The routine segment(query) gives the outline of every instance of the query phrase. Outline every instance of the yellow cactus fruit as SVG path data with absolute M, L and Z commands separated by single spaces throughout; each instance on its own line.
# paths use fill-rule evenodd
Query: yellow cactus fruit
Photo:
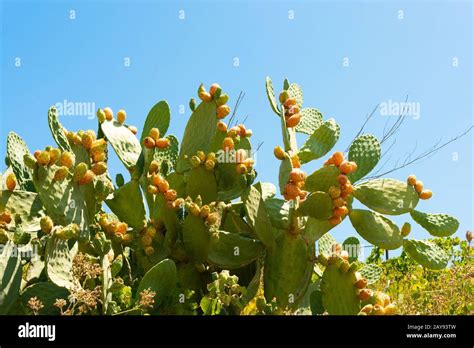
M 246 168 L 245 164 L 241 163 L 239 164 L 237 164 L 236 169 L 239 174 L 243 174 L 241 175 L 247 174 L 247 166 Z
M 274 149 L 274 154 L 277 159 L 282 160 L 285 158 L 285 153 L 283 149 L 279 146 L 276 146 Z
M 128 224 L 124 222 L 121 222 L 117 224 L 117 227 L 115 232 L 120 234 L 122 235 L 126 234 L 128 228 Z
M 153 185 L 158 186 L 159 186 L 162 181 L 166 181 L 165 180 L 161 175 L 157 174 L 153 174 L 152 177 L 152 181 Z
M 224 122 L 220 121 L 217 124 L 217 130 L 221 132 L 227 132 L 227 126 Z
M 212 98 L 211 94 L 207 92 L 202 83 L 199 87 L 198 92 L 198 97 L 204 102 L 209 102 L 213 99 Z
M 205 169 L 209 171 L 213 170 L 215 166 L 215 162 L 212 160 L 206 160 L 205 164 L 204 162 Z
M 89 150 L 92 146 L 94 140 L 91 134 L 87 132 L 86 132 L 82 134 L 81 141 L 83 147 L 87 150 Z
M 61 150 L 57 148 L 54 148 L 49 151 L 50 157 L 49 165 L 52 165 L 56 163 L 60 157 L 61 155 Z
M 355 162 L 344 161 L 340 164 L 339 168 L 342 174 L 349 174 L 354 172 L 357 170 L 357 166 Z
M 153 195 L 158 193 L 159 192 L 158 188 L 154 185 L 148 185 L 147 188 L 147 192 Z
M 423 190 L 423 182 L 419 180 L 417 180 L 415 184 L 415 188 L 416 192 L 421 193 Z
M 73 167 L 74 165 L 74 157 L 72 153 L 68 151 L 66 151 L 61 154 L 59 161 L 61 165 L 66 167 L 69 169 Z
M 105 152 L 96 152 L 91 155 L 92 160 L 94 163 L 101 162 L 105 161 Z
M 169 201 L 173 201 L 177 198 L 177 194 L 176 190 L 172 189 L 169 189 L 164 193 L 165 199 Z
M 416 176 L 412 174 L 413 175 L 409 175 L 407 179 L 407 184 L 411 186 L 415 186 L 415 185 L 417 181 L 417 180 Z
M 146 227 L 145 233 L 152 238 L 154 238 L 157 232 L 156 228 L 153 226 L 150 226 Z
M 149 166 L 148 173 L 151 174 L 158 173 L 159 171 L 159 162 L 155 160 L 152 160 Z
M 298 168 L 296 168 L 292 170 L 289 175 L 289 180 L 294 183 L 296 183 L 304 181 L 306 179 L 306 175 L 305 172 Z
M 86 185 L 92 182 L 92 181 L 94 177 L 95 176 L 93 171 L 91 170 L 87 170 L 83 177 L 78 181 L 79 185 Z
M 284 188 L 284 198 L 287 200 L 291 200 L 295 199 L 300 196 L 301 192 L 300 188 L 296 185 L 292 183 L 287 183 Z
M 346 201 L 343 198 L 339 197 L 340 198 L 333 199 L 333 205 L 336 207 L 341 207 L 346 205 Z
M 211 96 L 215 96 L 214 95 L 217 90 L 217 89 L 221 88 L 218 83 L 213 83 L 210 87 L 209 94 L 210 92 Z
M 103 109 L 107 121 L 111 121 L 113 118 L 113 112 L 111 108 L 109 107 L 107 107 Z
M 159 129 L 154 127 L 153 129 L 152 127 L 149 133 L 149 137 L 151 137 L 156 143 L 160 137 L 160 134 Z
M 332 199 L 336 199 L 336 198 L 340 197 L 341 193 L 341 189 L 340 188 L 335 186 L 330 186 L 328 192 Z
M 197 155 L 193 155 L 190 160 L 193 167 L 195 168 L 201 165 L 201 161 L 199 157 Z
M 104 174 L 107 170 L 107 166 L 105 162 L 96 162 L 92 167 L 92 171 L 93 171 L 95 175 L 100 175 Z
M 49 234 L 54 226 L 54 224 L 52 220 L 49 216 L 43 216 L 40 220 L 40 227 L 43 233 L 48 234 Z
M 291 116 L 286 120 L 286 124 L 287 128 L 291 128 L 296 127 L 299 123 L 301 119 L 301 115 L 300 114 L 296 114 Z
M 392 315 L 397 314 L 398 311 L 397 308 L 396 304 L 392 303 L 388 305 L 384 308 L 384 314 L 387 315 Z
M 150 137 L 145 137 L 143 141 L 144 146 L 149 149 L 151 149 L 155 147 L 155 141 Z
M 191 203 L 189 209 L 191 214 L 195 216 L 199 216 L 200 212 L 200 207 L 195 203 Z
M 134 126 L 128 126 L 128 128 L 135 136 L 138 132 L 138 129 Z
M 347 215 L 349 212 L 348 208 L 346 206 L 342 206 L 340 207 L 335 207 L 333 210 L 333 216 L 336 217 L 341 217 L 341 218 Z
M 236 127 L 239 127 L 240 131 L 239 132 L 239 136 L 243 137 L 247 136 L 246 135 L 247 130 L 244 124 L 240 124 Z
M 157 186 L 160 193 L 166 193 L 169 189 L 169 185 L 168 181 L 164 180 L 160 182 L 158 186 Z
M 345 199 L 346 198 L 351 194 L 353 193 L 353 186 L 349 183 L 346 184 L 340 187 L 341 191 L 341 198 Z
M 216 213 L 211 213 L 206 217 L 205 222 L 209 225 L 215 225 L 219 220 L 219 215 Z
M 431 198 L 433 194 L 431 190 L 425 189 L 427 190 L 422 190 L 419 195 L 419 198 L 423 200 L 426 200 Z
M 217 114 L 218 115 L 216 115 L 218 119 L 222 119 L 226 117 L 230 112 L 230 107 L 227 105 L 222 105 L 216 108 L 218 109 L 216 110 Z
M 234 142 L 232 138 L 228 137 L 224 138 L 222 145 L 223 150 L 228 151 L 232 150 L 234 146 Z
M 245 159 L 243 163 L 247 168 L 247 169 L 251 169 L 253 166 L 255 162 L 254 161 L 252 158 L 249 158 Z
M 15 174 L 13 173 L 9 173 L 6 178 L 6 186 L 9 191 L 14 191 L 15 188 L 17 184 L 17 180 Z
M 338 224 L 341 223 L 342 219 L 340 216 L 334 216 L 332 217 L 328 220 L 329 224 L 333 225 L 333 226 Z
M 117 119 L 118 123 L 122 124 L 121 125 L 125 122 L 126 118 L 126 111 L 122 109 L 117 112 Z
M 235 157 L 236 163 L 243 163 L 247 158 L 247 154 L 246 150 L 242 149 L 238 149 L 235 153 Z
M 334 153 L 331 158 L 332 158 L 332 160 L 333 164 L 339 167 L 343 162 L 344 160 L 344 154 L 342 152 L 338 151 Z
M 210 207 L 207 205 L 203 205 L 205 206 L 202 206 L 200 211 L 199 216 L 204 219 L 207 218 L 207 217 L 210 213 Z
M 50 156 L 49 151 L 41 151 L 41 152 L 38 157 L 37 160 L 38 165 L 42 166 L 46 166 L 49 164 L 50 160 Z
M 144 248 L 144 251 L 147 256 L 151 256 L 153 255 L 155 251 L 153 247 L 152 246 L 148 246 Z
M 167 138 L 161 138 L 156 141 L 155 146 L 160 149 L 167 149 L 170 144 L 170 140 Z
M 57 169 L 54 175 L 54 180 L 57 181 L 61 181 L 65 179 L 69 172 L 68 168 L 65 166 L 61 166 L 61 167 Z
M 297 154 L 293 154 L 295 155 L 291 156 L 291 161 L 293 169 L 294 168 L 300 168 L 301 166 L 301 164 L 299 158 Z
M 337 180 L 341 187 L 342 186 L 347 185 L 347 184 L 349 181 L 348 177 L 346 175 L 342 174 L 340 174 L 339 176 L 338 174 Z
M 206 158 L 206 156 L 204 152 L 202 151 L 197 151 L 196 155 L 196 157 L 197 155 L 200 160 L 200 162 L 205 162 Z

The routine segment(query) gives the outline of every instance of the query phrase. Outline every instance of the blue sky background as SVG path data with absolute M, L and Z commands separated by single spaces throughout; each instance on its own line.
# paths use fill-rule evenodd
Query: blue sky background
M 2 1 L 0 6 L 1 42 L 0 128 L 2 141 L 0 156 L 5 157 L 5 141 L 8 131 L 13 130 L 25 138 L 32 151 L 53 143 L 47 124 L 47 107 L 63 100 L 95 103 L 96 107 L 112 106 L 113 110 L 126 109 L 129 123 L 142 127 L 149 109 L 159 100 L 166 99 L 172 110 L 172 122 L 169 132 L 181 137 L 189 115 L 188 100 L 195 96 L 198 84 L 218 82 L 230 96 L 231 106 L 241 90 L 247 94 L 237 113 L 241 119 L 248 114 L 246 125 L 254 130 L 253 143 L 264 142 L 258 154 L 257 170 L 261 181 L 277 181 L 279 163 L 272 156 L 273 146 L 282 144 L 278 120 L 269 107 L 264 88 L 264 77 L 270 74 L 278 92 L 285 77 L 300 84 L 304 91 L 305 105 L 320 109 L 326 118 L 334 117 L 341 126 L 341 137 L 336 149 L 345 150 L 369 112 L 378 104 L 385 101 L 404 101 L 406 96 L 420 105 L 420 119 L 407 118 L 391 151 L 392 156 L 387 169 L 417 146 L 418 152 L 430 147 L 439 139 L 447 140 L 473 125 L 473 4 L 468 2 L 294 1 L 194 1 Z M 388 175 L 403 180 L 413 172 L 434 192 L 434 198 L 419 203 L 419 211 L 449 213 L 459 217 L 461 225 L 457 235 L 464 236 L 466 229 L 473 229 L 473 137 L 471 133 L 423 162 Z M 96 129 L 96 121 L 83 116 L 63 116 L 60 121 L 69 129 Z M 381 137 L 387 117 L 377 112 L 365 130 Z M 350 235 L 356 235 L 348 220 L 332 233 L 340 241 Z M 426 239 L 429 234 L 413 224 L 413 237 Z M 109 165 L 113 174 L 126 171 L 116 159 Z M 305 167 L 308 173 L 319 167 L 323 161 L 315 161 Z M 394 219 L 400 224 L 410 219 L 403 215 Z M 16 57 L 21 58 L 21 67 L 14 66 Z M 124 66 L 124 57 L 129 57 L 131 66 Z M 185 114 L 179 114 L 180 104 L 185 106 Z M 349 58 L 349 66 L 343 67 L 344 57 Z M 70 19 L 70 10 L 75 10 L 75 20 Z M 180 10 L 184 11 L 185 19 L 179 20 Z M 294 19 L 289 19 L 290 11 L 294 11 Z M 453 66 L 453 59 L 457 59 L 459 66 Z M 234 66 L 236 57 L 240 66 Z

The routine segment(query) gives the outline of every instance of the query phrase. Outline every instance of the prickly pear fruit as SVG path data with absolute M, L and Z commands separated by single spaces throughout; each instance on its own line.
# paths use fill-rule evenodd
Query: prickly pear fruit
M 8 224 L 12 221 L 12 215 L 10 211 L 9 210 L 5 210 L 4 212 L 0 214 L 0 222 Z
M 9 191 L 14 191 L 15 188 L 17 184 L 17 180 L 15 174 L 13 173 L 9 173 L 6 178 L 6 186 Z
M 417 180 L 415 184 L 415 189 L 417 193 L 421 193 L 423 190 L 423 182 L 419 180 Z
M 210 92 L 211 96 L 215 96 L 214 95 L 218 88 L 219 89 L 221 88 L 218 83 L 213 83 L 210 87 L 209 94 Z
M 61 152 L 58 148 L 54 148 L 49 151 L 50 157 L 49 165 L 51 165 L 55 164 L 60 157 L 61 156 Z
M 242 174 L 247 174 L 247 166 L 245 164 L 241 163 L 236 166 L 236 169 L 238 173 L 244 175 Z
M 68 168 L 65 166 L 61 166 L 61 167 L 57 169 L 54 175 L 54 180 L 59 181 L 61 181 L 65 179 L 69 172 Z
M 164 180 L 161 180 L 157 186 L 160 193 L 166 193 L 169 189 L 169 185 L 168 181 Z
M 156 143 L 160 137 L 160 134 L 159 129 L 154 127 L 153 129 L 152 127 L 149 133 L 149 137 L 151 137 Z
M 37 159 L 37 161 L 38 165 L 43 166 L 45 166 L 49 164 L 50 160 L 50 155 L 48 151 L 41 151 Z
M 348 215 L 349 211 L 347 207 L 346 206 L 343 206 L 339 207 L 335 207 L 333 210 L 333 216 L 336 217 L 341 217 L 341 218 L 347 215 Z
M 123 235 L 126 234 L 128 228 L 128 224 L 124 222 L 120 222 L 122 223 L 118 223 L 116 228 L 115 232 Z
M 164 194 L 166 200 L 169 201 L 173 201 L 177 198 L 177 194 L 176 190 L 172 189 L 168 189 Z
M 291 182 L 295 183 L 303 181 L 306 179 L 306 175 L 305 172 L 298 168 L 294 169 L 290 172 L 289 178 Z
M 473 232 L 471 231 L 467 231 L 466 234 L 466 239 L 468 242 L 469 244 L 472 241 L 473 237 Z
M 384 314 L 387 315 L 392 315 L 397 314 L 397 307 L 394 303 L 390 303 L 389 305 L 384 308 Z
M 293 183 L 287 183 L 284 188 L 284 198 L 287 200 L 291 200 L 295 199 L 300 196 L 301 192 L 300 188 L 295 184 Z
M 126 114 L 125 110 L 122 109 L 117 112 L 117 119 L 118 123 L 122 124 L 124 123 L 126 118 Z
M 361 278 L 357 280 L 354 284 L 355 287 L 359 289 L 362 289 L 366 287 L 368 282 L 367 279 L 363 278 Z
M 283 149 L 279 146 L 276 146 L 274 149 L 274 154 L 277 159 L 282 160 L 285 158 L 285 153 Z
M 158 193 L 159 192 L 158 188 L 154 185 L 148 185 L 147 188 L 147 192 L 153 195 Z
M 71 152 L 67 151 L 66 151 L 61 154 L 59 161 L 61 165 L 66 167 L 69 169 L 73 167 L 74 165 L 74 156 Z
M 28 167 L 32 169 L 34 169 L 36 165 L 36 160 L 33 156 L 28 153 L 26 154 L 24 154 L 23 159 L 24 164 Z
M 422 190 L 419 196 L 421 198 L 419 199 L 425 200 L 430 199 L 432 196 L 432 191 L 427 189 L 426 190 Z
M 144 247 L 149 246 L 152 244 L 152 237 L 147 234 L 144 234 L 141 238 L 141 242 Z
M 342 222 L 342 218 L 339 216 L 334 216 L 332 217 L 328 220 L 329 224 L 333 226 L 337 225 Z
M 96 115 L 99 122 L 99 123 L 103 123 L 106 119 L 106 115 L 104 111 L 105 110 L 103 110 L 99 108 L 97 111 Z
M 0 244 L 5 244 L 9 241 L 9 237 L 7 233 L 4 229 L 0 229 Z
M 411 186 L 415 186 L 415 185 L 417 181 L 417 179 L 415 175 L 409 175 L 407 179 L 407 184 Z
M 203 84 L 200 84 L 199 88 L 198 89 L 198 97 L 204 102 L 209 102 L 213 99 L 212 98 L 211 94 L 207 92 Z
M 205 165 L 204 163 L 206 169 L 210 171 L 214 169 L 215 165 L 215 161 L 208 159 L 207 161 L 206 159 Z
M 222 94 L 217 98 L 216 103 L 216 104 L 219 108 L 219 106 L 224 105 L 228 102 L 229 96 L 226 94 Z
M 40 227 L 41 229 L 45 234 L 49 234 L 54 226 L 54 224 L 52 220 L 49 216 L 43 216 L 40 220 Z
M 358 296 L 361 301 L 365 301 L 369 299 L 373 294 L 372 290 L 368 289 L 361 289 L 358 294 Z
M 92 170 L 95 175 L 100 175 L 104 174 L 107 170 L 107 166 L 105 162 L 97 162 L 92 166 Z
M 368 314 L 370 314 L 373 310 L 373 305 L 371 304 L 367 304 L 369 305 L 365 305 L 361 310 L 361 312 Z
M 356 171 L 357 167 L 355 163 L 355 162 L 344 161 L 340 164 L 339 168 L 342 174 L 346 174 L 346 175 Z
M 77 182 L 85 175 L 88 169 L 87 164 L 83 162 L 81 162 L 75 167 L 73 176 L 73 180 Z
M 330 186 L 328 192 L 332 199 L 336 199 L 336 198 L 340 197 L 341 193 L 341 189 L 340 188 L 335 186 Z
M 190 160 L 193 167 L 195 168 L 201 165 L 201 161 L 200 159 L 197 155 L 193 155 L 195 156 L 192 156 Z
M 284 90 L 279 94 L 279 98 L 280 104 L 284 104 L 289 97 L 289 93 L 285 90 Z
M 155 140 L 154 142 L 153 138 L 149 137 L 145 137 L 143 141 L 144 146 L 149 149 L 151 149 L 155 147 Z
M 170 144 L 170 140 L 167 138 L 161 138 L 157 141 L 155 142 L 155 146 L 160 149 L 167 149 Z
M 128 126 L 128 128 L 135 136 L 138 132 L 138 129 L 134 126 Z
M 220 121 L 217 124 L 217 130 L 221 132 L 227 132 L 227 126 L 224 122 Z
M 283 104 L 286 107 L 284 108 L 289 108 L 297 103 L 296 98 L 287 98 Z
M 109 107 L 107 107 L 103 109 L 103 111 L 105 114 L 106 119 L 107 121 L 111 121 L 113 118 L 113 112 L 111 108 Z
M 152 246 L 148 246 L 146 247 L 145 247 L 144 251 L 147 256 L 151 256 L 153 255 L 155 251 L 153 247 Z
M 152 160 L 149 166 L 148 173 L 150 174 L 154 174 L 159 172 L 159 162 L 155 160 Z
M 227 105 L 220 105 L 222 106 L 218 106 L 216 111 L 217 113 L 217 115 L 216 115 L 218 119 L 222 119 L 226 117 L 230 112 L 230 107 Z
M 301 119 L 301 115 L 300 114 L 296 114 L 291 116 L 286 120 L 286 125 L 289 129 L 290 128 L 296 127 L 299 123 Z
M 401 234 L 403 237 L 407 237 L 410 233 L 411 231 L 411 227 L 410 223 L 406 222 L 407 223 L 404 223 L 401 229 Z
M 94 178 L 95 175 L 93 171 L 91 170 L 87 170 L 86 172 L 80 180 L 78 181 L 79 185 L 86 185 L 90 183 L 91 183 Z
M 57 230 L 54 234 L 59 238 L 64 240 L 68 240 L 70 239 L 78 236 L 80 231 L 79 226 L 76 224 L 71 224 L 67 226 Z
M 234 147 L 234 142 L 232 138 L 229 137 L 225 137 L 227 138 L 224 138 L 222 145 L 223 150 L 228 151 L 232 150 Z

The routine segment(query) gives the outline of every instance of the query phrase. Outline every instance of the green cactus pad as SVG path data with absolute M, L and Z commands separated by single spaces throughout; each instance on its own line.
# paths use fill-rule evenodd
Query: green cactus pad
M 370 243 L 384 249 L 393 250 L 399 248 L 403 243 L 403 238 L 397 225 L 387 218 L 380 214 L 371 211 L 359 209 L 353 209 L 349 215 L 352 225 L 361 236 Z
M 310 304 L 312 316 L 313 315 L 323 314 L 325 311 L 323 304 L 323 300 L 322 298 L 323 294 L 320 290 L 316 290 L 311 293 L 310 298 Z
M 290 98 L 296 98 L 297 105 L 301 108 L 302 108 L 303 102 L 303 92 L 301 87 L 296 83 L 291 83 L 288 89 L 287 90 L 288 93 Z
M 0 212 L 8 210 L 13 214 L 19 216 L 21 219 L 21 228 L 26 232 L 31 232 L 36 231 L 40 228 L 39 223 L 40 218 L 44 214 L 41 201 L 36 193 L 25 191 L 15 191 L 11 192 L 7 190 L 0 191 Z M 14 218 L 11 224 L 15 224 Z
M 250 224 L 254 229 L 256 235 L 263 243 L 267 248 L 273 248 L 275 244 L 275 240 L 271 226 L 271 221 L 269 217 L 263 200 L 260 193 L 257 188 L 251 186 L 242 198 L 244 202 L 244 206 L 248 220 Z
M 169 105 L 166 101 L 162 100 L 155 104 L 150 110 L 145 121 L 140 141 L 142 143 L 145 137 L 149 136 L 149 133 L 152 128 L 158 128 L 161 138 L 165 135 L 168 129 L 170 122 L 171 114 Z
M 380 278 L 383 272 L 383 269 L 375 264 L 365 264 L 359 271 L 362 277 L 366 279 L 367 279 L 368 285 L 370 285 L 376 283 Z
M 203 262 L 207 260 L 209 254 L 210 248 L 210 233 L 208 228 L 205 224 L 202 218 L 198 217 L 188 214 L 184 221 L 183 232 L 183 236 L 184 246 L 188 254 L 191 258 L 197 262 Z
M 203 204 L 207 204 L 211 202 L 216 201 L 218 192 L 216 179 L 214 173 L 211 171 L 206 170 L 203 166 L 199 166 L 190 170 L 185 175 L 186 189 L 186 195 L 191 197 L 194 201 L 200 194 Z
M 27 309 L 27 304 L 29 299 L 35 297 L 42 302 L 44 307 L 39 310 L 37 314 L 44 315 L 56 315 L 60 314 L 60 309 L 54 306 L 57 299 L 63 299 L 67 301 L 69 295 L 69 291 L 66 288 L 57 286 L 57 285 L 51 282 L 40 282 L 29 286 L 25 288 L 21 294 L 21 301 L 23 306 Z
M 141 230 L 145 226 L 146 214 L 144 204 L 139 185 L 137 181 L 132 180 L 121 187 L 114 191 L 112 198 L 105 201 L 106 204 L 119 219 L 121 221 L 125 222 L 137 231 Z M 133 206 L 133 210 L 129 208 Z
M 210 251 L 208 256 L 208 260 L 210 263 L 222 268 L 229 269 L 233 269 L 242 267 L 257 259 L 264 250 L 263 244 L 257 240 L 240 236 L 236 234 L 223 231 L 219 231 L 216 237 L 211 237 Z
M 56 107 L 52 106 L 48 111 L 48 123 L 53 137 L 59 148 L 63 151 L 72 151 L 71 147 L 64 132 L 63 127 L 59 121 L 58 114 Z
M 165 225 L 166 231 L 164 242 L 164 246 L 167 248 L 171 247 L 176 241 L 178 234 L 181 230 L 181 226 L 175 211 L 167 207 L 166 201 L 163 194 L 159 194 L 156 198 L 152 215 L 153 219 L 158 222 L 161 221 Z
M 404 239 L 403 248 L 406 253 L 417 262 L 424 267 L 434 270 L 439 270 L 444 269 L 447 265 L 449 261 L 450 256 L 441 248 L 432 242 L 428 241 L 408 239 Z
M 328 193 L 320 191 L 312 193 L 303 201 L 298 209 L 298 215 L 309 216 L 317 219 L 324 220 L 329 219 L 332 215 L 332 208 L 333 210 L 332 200 Z
M 176 172 L 173 172 L 166 177 L 167 182 L 168 181 L 170 188 L 175 190 L 177 191 L 177 195 L 178 197 L 182 197 L 185 195 L 186 191 L 186 184 L 184 181 L 184 175 Z
M 282 159 L 279 169 L 279 181 L 280 193 L 283 194 L 284 192 L 285 186 L 288 182 L 289 178 L 289 176 L 293 168 L 292 167 L 291 161 L 290 159 L 286 157 L 283 161 Z
M 178 139 L 173 135 L 169 135 L 165 137 L 170 140 L 170 145 L 165 149 L 160 149 L 156 148 L 154 154 L 154 159 L 163 164 L 163 162 L 166 162 L 170 170 L 174 169 L 176 165 L 178 157 L 179 145 Z
M 416 222 L 429 232 L 432 235 L 438 237 L 446 237 L 450 236 L 456 232 L 459 226 L 459 221 L 452 216 L 445 214 L 433 214 L 425 213 L 414 210 L 410 214 L 415 222 Z
M 138 300 L 142 291 L 148 289 L 156 293 L 154 300 L 154 307 L 156 308 L 174 297 L 178 279 L 176 265 L 171 259 L 165 259 L 153 266 L 143 277 L 139 284 L 136 294 L 136 299 Z
M 338 140 L 340 135 L 340 128 L 334 119 L 329 119 L 318 127 L 306 141 L 301 148 L 298 153 L 299 158 L 302 163 L 306 163 L 319 158 L 323 156 L 329 152 L 334 146 Z
M 277 104 L 277 100 L 276 100 L 273 86 L 271 78 L 268 75 L 265 80 L 265 84 L 267 96 L 271 107 L 272 109 L 276 114 L 280 116 L 280 112 L 278 109 Z
M 203 280 L 200 274 L 197 270 L 195 264 L 191 262 L 187 263 L 177 263 L 177 270 L 178 284 L 181 288 L 188 289 L 192 290 L 198 293 L 201 289 L 205 287 Z
M 1 251 L 0 258 L 0 314 L 3 315 L 8 314 L 10 310 L 18 298 L 22 279 L 22 271 L 21 258 L 18 253 L 14 253 L 14 246 L 12 242 L 7 242 Z
M 77 241 L 71 249 L 68 247 L 68 241 L 51 236 L 46 243 L 45 254 L 46 273 L 51 281 L 58 286 L 70 289 L 74 287 L 75 283 L 72 272 L 72 267 L 73 261 L 78 249 Z
M 60 225 L 65 226 L 71 223 L 76 223 L 79 227 L 81 231 L 81 237 L 87 237 L 88 233 L 89 217 L 89 213 L 86 205 L 87 199 L 91 197 L 86 197 L 85 190 L 92 190 L 92 197 L 93 199 L 93 184 L 83 185 L 88 187 L 82 187 L 71 180 L 58 181 L 54 180 L 54 174 L 58 167 L 54 165 L 49 168 L 45 167 L 40 167 L 36 169 L 33 178 L 35 186 L 41 201 L 48 215 L 52 218 L 56 225 Z
M 300 297 L 305 294 L 302 291 L 306 282 L 308 267 L 312 269 L 312 264 L 308 259 L 308 248 L 303 238 L 299 235 L 294 235 L 290 234 L 285 231 L 277 237 L 275 248 L 267 251 L 265 260 L 264 275 L 264 294 L 268 303 L 275 297 L 279 306 L 285 307 L 294 305 Z
M 323 123 L 323 116 L 319 110 L 312 108 L 303 108 L 300 112 L 301 118 L 298 124 L 295 129 L 298 132 L 303 133 L 309 135 L 313 134 Z
M 304 236 L 309 242 L 310 245 L 317 241 L 321 238 L 330 230 L 335 226 L 331 224 L 326 220 L 321 220 L 310 217 L 306 222 L 304 232 Z
M 218 201 L 227 201 L 232 200 L 240 196 L 247 187 L 247 181 L 245 175 L 239 174 L 236 170 L 236 163 L 220 163 L 217 167 L 215 173 L 218 184 Z
M 337 242 L 331 234 L 327 233 L 326 232 L 318 241 L 318 254 L 329 256 L 333 251 L 333 248 L 336 243 L 337 245 Z
M 191 162 L 185 156 L 191 157 L 196 154 L 197 151 L 209 152 L 216 130 L 217 119 L 216 118 L 216 106 L 215 102 L 203 103 L 202 101 L 192 114 L 186 126 L 182 140 L 176 170 L 181 173 L 192 167 L 191 166 Z
M 329 314 L 334 315 L 356 315 L 360 310 L 360 301 L 356 293 L 356 290 L 353 284 L 357 281 L 355 273 L 350 271 L 346 273 L 341 272 L 336 264 L 329 264 L 324 271 L 321 286 L 323 305 Z
M 314 192 L 319 191 L 328 192 L 330 187 L 333 186 L 339 187 L 339 184 L 337 178 L 340 174 L 339 169 L 333 165 L 328 165 L 330 166 L 325 166 L 317 170 L 307 177 L 305 182 L 304 189 L 310 192 Z
M 128 169 L 132 169 L 136 164 L 142 150 L 140 143 L 136 137 L 128 128 L 113 120 L 111 121 L 106 121 L 101 124 L 101 128 L 119 158 L 126 167 Z
M 347 237 L 342 244 L 343 250 L 347 251 L 349 255 L 349 257 L 348 261 L 352 263 L 352 262 L 357 261 L 361 251 L 360 248 L 360 242 L 358 238 L 356 237 Z
M 357 165 L 357 171 L 348 175 L 351 182 L 354 183 L 365 176 L 376 166 L 380 159 L 381 155 L 381 147 L 379 142 L 377 138 L 370 134 L 364 134 L 359 136 L 354 140 L 349 149 L 349 153 L 348 157 L 349 161 L 354 161 Z
M 266 200 L 274 197 L 276 193 L 276 188 L 274 184 L 266 182 L 259 182 L 253 185 L 260 193 L 263 200 L 266 201 Z
M 275 198 L 269 198 L 264 201 L 264 204 L 272 225 L 274 227 L 278 229 L 288 229 L 289 225 L 289 219 L 288 221 L 290 206 L 288 202 L 284 200 Z
M 7 159 L 12 168 L 15 175 L 18 183 L 19 189 L 27 191 L 35 191 L 34 185 L 32 180 L 33 170 L 25 165 L 23 157 L 25 155 L 30 155 L 29 149 L 26 144 L 20 136 L 13 132 L 9 132 L 7 138 Z
M 393 215 L 398 215 L 410 212 L 415 208 L 418 203 L 419 199 L 418 195 L 414 188 L 406 183 L 395 179 L 375 179 L 359 184 L 354 187 L 354 196 L 362 203 L 371 209 L 382 214 Z

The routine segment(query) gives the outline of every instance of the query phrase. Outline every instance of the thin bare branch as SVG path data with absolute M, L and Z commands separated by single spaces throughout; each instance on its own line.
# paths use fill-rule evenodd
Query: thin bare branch
M 370 114 L 368 114 L 364 122 L 359 130 L 347 147 L 345 151 L 346 152 L 348 152 L 350 147 L 350 146 L 357 137 L 362 134 L 363 131 L 365 127 L 369 121 L 373 116 L 378 108 L 380 104 L 377 104 L 374 108 Z

